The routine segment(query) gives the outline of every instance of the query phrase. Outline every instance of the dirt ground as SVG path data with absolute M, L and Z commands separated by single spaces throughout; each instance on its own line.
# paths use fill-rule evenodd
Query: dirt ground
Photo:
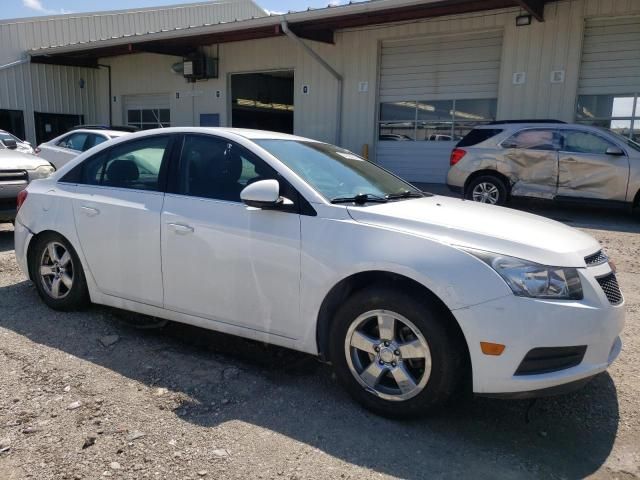
M 158 330 L 131 327 L 132 315 L 95 306 L 83 313 L 63 314 L 46 309 L 14 261 L 12 226 L 0 224 L 0 479 L 89 479 L 106 478 L 195 479 L 204 478 L 229 479 L 492 478 L 639 478 L 640 470 L 640 220 L 623 213 L 538 206 L 533 210 L 587 231 L 599 239 L 616 262 L 628 312 L 622 356 L 610 369 L 576 394 L 530 402 L 473 398 L 462 400 L 433 417 L 416 421 L 396 422 L 374 416 L 354 404 L 334 380 L 330 369 L 307 356 L 177 324 Z

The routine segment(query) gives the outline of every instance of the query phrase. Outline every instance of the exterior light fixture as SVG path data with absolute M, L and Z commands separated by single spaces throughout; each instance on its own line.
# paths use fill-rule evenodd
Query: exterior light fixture
M 532 22 L 532 16 L 530 15 L 520 15 L 516 17 L 516 26 L 526 26 L 531 24 Z

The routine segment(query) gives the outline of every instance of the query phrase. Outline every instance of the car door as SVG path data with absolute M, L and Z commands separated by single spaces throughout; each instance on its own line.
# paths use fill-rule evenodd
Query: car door
M 498 170 L 512 180 L 512 195 L 545 198 L 553 198 L 557 190 L 558 168 L 558 148 L 559 144 L 557 130 L 548 128 L 527 128 L 519 131 L 503 142 L 501 146 L 504 150 L 502 157 L 498 162 Z
M 211 320 L 294 339 L 301 335 L 303 326 L 299 320 L 300 275 L 300 217 L 295 207 L 285 210 L 262 210 L 248 207 L 240 201 L 240 191 L 248 184 L 258 180 L 277 177 L 276 172 L 260 158 L 230 141 L 209 135 L 186 135 L 183 139 L 176 183 L 172 188 L 173 193 L 167 193 L 162 214 L 162 266 L 165 296 L 165 308 Z M 285 184 L 281 178 L 281 193 Z
M 595 133 L 579 130 L 568 129 L 561 131 L 562 144 L 559 156 L 559 171 L 558 196 L 620 201 L 626 200 L 628 182 L 629 178 L 629 158 L 623 150 L 605 137 Z
M 163 295 L 160 256 L 160 218 L 164 195 L 165 170 L 172 139 L 171 135 L 154 135 L 122 143 L 98 153 L 78 166 L 81 170 L 73 204 L 76 227 L 82 250 L 98 287 L 104 294 L 162 307 Z

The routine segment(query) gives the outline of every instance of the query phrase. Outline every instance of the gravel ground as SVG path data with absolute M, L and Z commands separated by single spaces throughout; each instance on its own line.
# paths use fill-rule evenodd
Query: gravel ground
M 640 244 L 640 221 L 624 214 L 528 206 L 536 211 L 585 230 L 600 239 L 617 263 L 628 312 L 623 354 L 611 368 L 576 394 L 531 402 L 471 398 L 462 400 L 433 417 L 417 421 L 396 422 L 373 416 L 353 403 L 335 382 L 330 369 L 305 355 L 176 324 L 155 330 L 135 328 L 136 315 L 97 307 L 81 313 L 62 314 L 46 309 L 15 263 L 11 225 L 0 225 L 0 480 L 31 479 L 149 478 L 154 479 L 274 479 L 447 478 L 451 477 L 496 478 L 640 478 Z

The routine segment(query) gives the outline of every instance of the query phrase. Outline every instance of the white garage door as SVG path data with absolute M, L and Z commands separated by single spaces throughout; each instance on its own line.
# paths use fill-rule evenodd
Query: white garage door
M 640 88 L 640 17 L 628 17 L 617 19 L 588 19 L 586 25 L 582 61 L 579 84 L 579 94 L 631 93 Z
M 171 126 L 171 115 L 169 98 L 169 94 L 161 94 L 157 95 L 135 95 L 125 96 L 123 100 L 124 108 L 124 124 L 145 130 L 155 128 L 165 128 Z
M 588 19 L 586 23 L 583 52 L 579 82 L 576 120 L 582 123 L 610 128 L 628 137 L 640 142 L 640 16 L 611 19 Z
M 491 31 L 480 33 L 424 37 L 383 42 L 381 51 L 379 89 L 380 108 L 379 125 L 379 138 L 376 157 L 378 163 L 410 181 L 441 183 L 445 181 L 450 153 L 455 143 L 477 123 L 495 119 L 496 114 L 503 31 Z

